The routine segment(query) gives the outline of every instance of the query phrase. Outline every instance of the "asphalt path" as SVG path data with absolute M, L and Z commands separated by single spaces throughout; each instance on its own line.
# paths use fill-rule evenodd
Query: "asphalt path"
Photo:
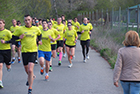
M 73 66 L 70 68 L 68 68 L 69 63 L 67 59 L 67 57 L 62 59 L 62 65 L 60 66 L 58 66 L 58 59 L 60 58 L 56 57 L 57 58 L 53 59 L 53 72 L 50 72 L 49 75 L 49 81 L 45 81 L 45 75 L 40 75 L 40 66 L 39 64 L 35 65 L 34 70 L 34 74 L 36 75 L 36 79 L 34 80 L 33 87 L 33 94 L 123 94 L 123 92 L 120 83 L 118 88 L 113 85 L 113 71 L 110 66 L 100 55 L 100 54 L 95 51 L 90 49 L 90 50 L 89 54 L 90 58 L 86 63 L 83 63 L 82 53 L 80 43 L 78 40 L 75 53 L 75 58 L 73 61 Z M 12 70 L 9 72 L 8 73 L 4 64 L 3 71 L 3 82 L 4 88 L 2 89 L 0 89 L 0 94 L 27 94 L 28 88 L 25 84 L 26 84 L 27 78 L 27 76 L 24 70 L 23 64 L 22 63 L 20 64 L 16 62 L 12 66 Z

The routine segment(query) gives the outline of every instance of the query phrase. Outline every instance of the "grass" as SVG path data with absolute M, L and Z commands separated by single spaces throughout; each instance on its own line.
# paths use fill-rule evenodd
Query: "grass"
M 101 56 L 105 58 L 110 64 L 112 69 L 114 68 L 117 57 L 117 53 L 119 49 L 119 48 L 123 47 L 122 42 L 124 40 L 126 31 L 125 28 L 115 28 L 111 29 L 108 27 L 103 27 L 99 26 L 99 27 L 94 28 L 94 30 L 93 30 L 91 39 L 90 44 L 93 48 L 99 52 Z

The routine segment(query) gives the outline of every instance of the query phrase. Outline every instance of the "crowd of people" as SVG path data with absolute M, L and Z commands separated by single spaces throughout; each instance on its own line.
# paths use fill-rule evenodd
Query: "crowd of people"
M 69 63 L 68 67 L 71 68 L 73 65 L 72 61 L 75 57 L 75 52 L 76 44 L 78 37 L 79 34 L 80 36 L 80 42 L 82 49 L 83 57 L 83 61 L 84 63 L 88 62 L 85 60 L 89 59 L 89 50 L 90 38 L 93 27 L 88 18 L 83 18 L 83 22 L 80 26 L 80 24 L 75 16 L 74 20 L 70 19 L 66 20 L 64 15 L 61 15 L 63 16 L 57 18 L 57 21 L 51 18 L 46 20 L 47 19 L 37 19 L 36 17 L 32 18 L 29 14 L 24 16 L 24 21 L 25 25 L 23 26 L 22 26 L 20 21 L 16 21 L 16 19 L 13 19 L 12 22 L 13 26 L 10 27 L 10 30 L 6 29 L 5 28 L 5 21 L 2 19 L 0 19 L 0 41 L 1 39 L 0 46 L 0 87 L 3 88 L 2 77 L 3 73 L 2 71 L 4 62 L 6 65 L 7 69 L 10 73 L 11 68 L 11 64 L 14 64 L 16 60 L 20 63 L 21 63 L 21 55 L 25 71 L 27 74 L 27 79 L 28 77 L 26 84 L 29 88 L 28 89 L 28 94 L 32 94 L 32 90 L 33 80 L 34 80 L 36 76 L 35 76 L 33 71 L 34 67 L 34 65 L 39 63 L 41 68 L 40 69 L 40 74 L 43 75 L 45 71 L 45 80 L 49 80 L 49 71 L 52 71 L 52 58 L 56 58 L 56 54 L 59 58 L 58 62 L 58 66 L 61 66 L 62 62 L 62 57 L 66 57 L 66 52 L 68 59 Z M 16 52 L 16 50 L 18 54 L 18 58 L 15 57 Z M 12 57 L 11 55 L 12 52 Z

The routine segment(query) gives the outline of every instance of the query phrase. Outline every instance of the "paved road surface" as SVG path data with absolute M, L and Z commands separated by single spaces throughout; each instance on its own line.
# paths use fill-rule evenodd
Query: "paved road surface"
M 69 63 L 68 64 L 67 58 L 63 58 L 62 62 L 62 66 L 58 67 L 57 63 L 58 61 L 58 57 L 54 59 L 53 60 L 53 72 L 52 72 L 48 75 L 50 75 L 49 81 L 46 82 L 44 79 L 44 75 L 40 75 L 40 71 L 39 73 L 40 68 L 39 64 L 34 66 L 34 74 L 36 75 L 36 79 L 34 80 L 33 89 L 33 94 L 123 94 L 121 86 L 118 88 L 116 88 L 113 84 L 112 75 L 113 77 L 113 71 L 105 60 L 97 53 L 93 50 L 90 50 L 89 57 L 90 55 L 90 60 L 87 61 L 87 63 L 83 63 L 82 58 L 81 47 L 78 40 L 76 49 L 76 53 L 75 55 L 76 57 L 74 61 L 73 62 L 73 66 L 74 67 L 70 68 L 67 67 Z M 18 64 L 17 61 L 13 66 L 12 64 L 12 68 L 11 72 L 7 72 L 7 71 L 4 65 L 3 74 L 3 80 L 4 88 L 2 89 L 0 89 L 0 94 L 27 94 L 27 90 L 28 88 L 25 84 L 27 80 L 27 76 L 25 72 L 22 64 Z

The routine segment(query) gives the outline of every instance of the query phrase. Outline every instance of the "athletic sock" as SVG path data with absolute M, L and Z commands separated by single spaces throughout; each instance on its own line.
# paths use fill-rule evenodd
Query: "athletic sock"
M 49 75 L 49 73 L 45 73 L 47 74 L 45 76 Z
M 61 61 L 62 57 L 62 52 L 60 52 L 59 55 L 59 61 Z
M 41 67 L 42 70 L 45 68 Z
M 12 58 L 15 60 L 15 57 Z
M 20 57 L 17 58 L 20 59 Z

